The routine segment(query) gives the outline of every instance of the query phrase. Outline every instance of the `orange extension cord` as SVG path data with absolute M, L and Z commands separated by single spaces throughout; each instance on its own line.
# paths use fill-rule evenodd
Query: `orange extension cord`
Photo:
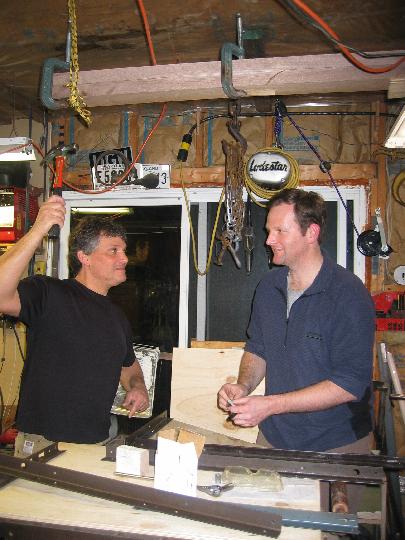
M 129 167 L 125 174 L 120 177 L 110 186 L 101 190 L 87 190 L 81 189 L 71 184 L 64 179 L 63 183 L 73 190 L 82 193 L 96 195 L 111 191 L 117 186 L 121 184 L 125 179 L 138 161 L 146 145 L 160 124 L 165 115 L 167 108 L 166 102 L 163 106 L 157 121 L 145 139 L 140 148 L 136 157 Z M 156 65 L 156 59 L 147 16 L 144 6 L 143 0 L 137 0 L 139 10 L 141 14 L 145 30 L 147 40 L 152 63 L 154 65 Z M 39 153 L 43 156 L 42 152 L 34 143 L 34 147 L 41 152 Z M 49 168 L 53 171 L 52 167 Z
M 405 61 L 405 56 L 392 64 L 393 65 L 377 68 L 373 68 L 366 65 L 361 62 L 355 58 L 351 52 L 343 45 L 337 44 L 341 51 L 348 59 L 351 62 L 360 69 L 369 73 L 384 73 L 392 70 Z M 314 20 L 331 36 L 336 40 L 341 41 L 339 37 L 327 23 L 318 15 L 306 5 L 303 1 L 299 0 L 292 0 L 293 3 L 303 11 L 306 13 Z

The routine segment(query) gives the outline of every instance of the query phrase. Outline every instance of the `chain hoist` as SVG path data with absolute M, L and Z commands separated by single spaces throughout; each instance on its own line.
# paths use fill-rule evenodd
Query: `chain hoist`
M 221 241 L 221 248 L 217 257 L 216 264 L 221 266 L 225 251 L 229 251 L 232 256 L 237 267 L 241 269 L 241 262 L 238 256 L 239 245 L 242 240 L 242 235 L 244 216 L 243 189 L 244 181 L 244 155 L 247 149 L 247 143 L 240 131 L 240 123 L 238 116 L 240 109 L 239 101 L 231 102 L 229 109 L 231 119 L 227 124 L 228 130 L 236 141 L 229 143 L 223 139 L 222 146 L 225 156 L 225 194 L 224 203 L 225 207 L 224 226 L 221 234 L 217 235 L 217 239 Z

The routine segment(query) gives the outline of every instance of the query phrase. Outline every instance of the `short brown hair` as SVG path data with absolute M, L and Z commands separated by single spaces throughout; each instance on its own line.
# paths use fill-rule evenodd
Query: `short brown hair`
M 305 234 L 310 224 L 314 223 L 320 226 L 320 232 L 318 240 L 320 245 L 325 234 L 327 212 L 326 211 L 326 204 L 323 198 L 313 191 L 307 191 L 300 189 L 291 189 L 287 188 L 282 190 L 271 198 L 268 204 L 268 210 L 283 203 L 293 205 L 295 217 L 300 227 L 302 234 Z

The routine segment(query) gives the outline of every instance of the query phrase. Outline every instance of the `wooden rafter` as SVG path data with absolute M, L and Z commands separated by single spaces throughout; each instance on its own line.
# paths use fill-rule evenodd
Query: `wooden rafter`
M 405 62 L 390 72 L 378 74 L 364 72 L 354 66 L 340 54 L 299 56 L 233 60 L 233 84 L 235 88 L 245 91 L 247 96 L 281 95 L 346 92 L 377 91 L 387 91 L 391 80 L 405 78 Z M 199 62 L 188 64 L 177 64 L 84 71 L 80 73 L 79 89 L 89 107 L 161 102 L 226 98 L 221 83 L 221 62 Z M 68 73 L 55 73 L 53 79 L 53 99 L 65 99 L 68 94 L 67 87 Z M 380 58 L 369 60 L 368 64 L 373 67 L 380 67 L 392 63 L 396 58 Z

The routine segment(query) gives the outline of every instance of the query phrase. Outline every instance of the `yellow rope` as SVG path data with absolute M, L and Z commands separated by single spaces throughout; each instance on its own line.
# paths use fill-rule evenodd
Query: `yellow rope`
M 183 174 L 182 162 L 180 162 L 180 175 L 181 185 L 183 192 L 185 200 L 189 223 L 192 242 L 192 247 L 194 267 L 196 272 L 199 276 L 203 276 L 207 274 L 209 270 L 212 260 L 212 255 L 216 232 L 220 214 L 221 206 L 224 198 L 225 188 L 222 189 L 221 195 L 218 204 L 216 216 L 211 238 L 208 257 L 206 267 L 203 272 L 199 270 L 198 265 L 196 251 L 196 244 L 194 230 L 192 222 L 190 210 L 190 206 L 185 185 L 184 183 Z
M 86 104 L 84 100 L 80 95 L 78 89 L 79 67 L 78 58 L 77 35 L 77 24 L 76 17 L 75 0 L 68 0 L 69 19 L 71 22 L 71 49 L 70 72 L 70 81 L 67 86 L 70 90 L 70 95 L 68 99 L 69 105 L 77 112 L 87 125 L 90 125 L 92 120 L 90 111 L 86 109 Z
M 263 199 L 271 199 L 274 195 L 287 188 L 295 188 L 299 182 L 299 166 L 297 161 L 288 153 L 277 147 L 271 147 L 260 150 L 260 152 L 275 152 L 280 154 L 287 158 L 292 168 L 288 183 L 279 190 L 265 188 L 259 185 L 251 179 L 247 171 L 248 159 L 245 164 L 245 184 L 250 196 L 255 203 L 264 208 L 266 205 L 259 202 L 252 196 L 252 193 Z

